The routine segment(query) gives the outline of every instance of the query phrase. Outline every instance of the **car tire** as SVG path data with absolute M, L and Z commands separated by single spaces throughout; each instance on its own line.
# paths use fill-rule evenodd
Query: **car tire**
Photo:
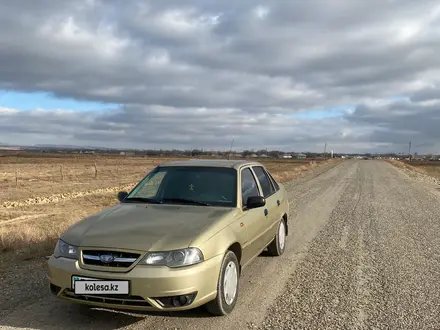
M 239 290 L 240 266 L 237 257 L 233 251 L 227 251 L 224 257 L 221 265 L 219 277 L 217 285 L 217 294 L 216 298 L 205 305 L 206 308 L 209 313 L 216 316 L 224 316 L 230 314 L 233 310 L 237 301 Z M 224 279 L 226 279 L 231 286 L 228 286 Z
M 272 256 L 280 256 L 284 253 L 286 244 L 287 229 L 286 224 L 284 219 L 282 219 L 279 223 L 276 235 L 273 241 L 269 244 L 267 248 L 268 250 L 268 254 Z

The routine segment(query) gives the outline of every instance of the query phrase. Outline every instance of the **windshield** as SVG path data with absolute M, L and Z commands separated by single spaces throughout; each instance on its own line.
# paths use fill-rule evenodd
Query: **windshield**
M 232 207 L 236 207 L 237 179 L 237 174 L 236 170 L 231 168 L 190 166 L 181 167 L 173 166 L 167 167 L 159 167 L 154 170 L 139 183 L 127 197 L 123 202 L 130 202 L 134 201 L 141 202 L 159 202 L 162 204 L 178 204 L 205 205 Z

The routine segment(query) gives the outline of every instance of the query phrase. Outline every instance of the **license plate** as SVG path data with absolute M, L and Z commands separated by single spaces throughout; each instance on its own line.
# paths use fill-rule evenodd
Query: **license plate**
M 129 294 L 129 281 L 115 280 L 106 280 L 74 276 L 72 278 L 72 288 L 76 294 L 91 294 L 89 295 L 98 294 Z

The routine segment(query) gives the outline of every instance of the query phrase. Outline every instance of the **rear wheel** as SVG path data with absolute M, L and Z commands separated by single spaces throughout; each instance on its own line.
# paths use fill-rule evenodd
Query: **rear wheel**
M 282 219 L 279 224 L 277 231 L 277 233 L 274 239 L 268 246 L 268 253 L 273 256 L 281 256 L 284 252 L 285 250 L 286 236 L 287 229 L 286 231 L 286 224 L 284 219 Z
M 205 305 L 205 306 L 209 313 L 218 316 L 223 316 L 231 313 L 235 306 L 237 300 L 239 288 L 239 262 L 234 252 L 228 251 L 225 255 L 221 267 L 217 287 L 217 295 L 215 299 Z

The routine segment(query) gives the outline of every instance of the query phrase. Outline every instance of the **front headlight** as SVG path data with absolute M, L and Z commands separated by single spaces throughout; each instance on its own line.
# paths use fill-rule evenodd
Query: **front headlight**
M 202 252 L 196 248 L 187 248 L 187 249 L 159 252 L 151 252 L 146 255 L 140 263 L 145 265 L 166 266 L 173 268 L 187 266 L 196 264 L 202 262 L 204 259 Z
M 59 239 L 56 245 L 54 252 L 54 257 L 57 258 L 61 257 L 73 259 L 78 259 L 78 247 L 76 246 L 71 245 Z

